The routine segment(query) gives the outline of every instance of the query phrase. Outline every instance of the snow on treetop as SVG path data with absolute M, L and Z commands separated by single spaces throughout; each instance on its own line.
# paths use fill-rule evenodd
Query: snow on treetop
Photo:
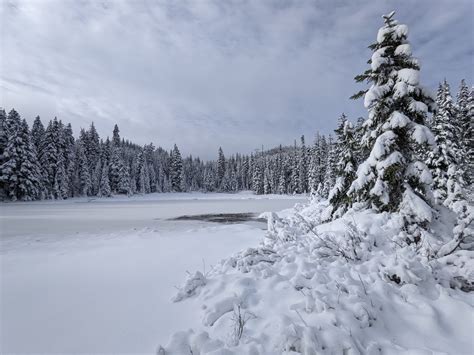
M 383 15 L 382 14 L 382 18 L 386 21 L 390 21 L 395 14 L 395 11 L 391 11 L 389 14 Z
M 394 40 L 399 39 L 406 38 L 408 34 L 408 26 L 407 26 L 403 24 L 397 24 L 397 22 L 393 20 L 392 19 L 391 25 L 384 25 L 386 26 L 380 28 L 377 35 L 377 43 L 381 43 L 385 40 L 387 36 L 389 36 Z

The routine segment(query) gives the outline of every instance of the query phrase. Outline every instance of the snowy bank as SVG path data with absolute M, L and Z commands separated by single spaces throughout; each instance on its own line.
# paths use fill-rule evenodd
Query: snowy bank
M 456 281 L 461 278 L 472 281 L 474 273 L 473 251 L 459 251 L 443 258 L 427 260 L 408 247 L 399 247 L 395 238 L 401 230 L 402 220 L 395 214 L 376 214 L 371 211 L 351 211 L 342 218 L 325 224 L 317 223 L 326 206 L 326 201 L 306 206 L 298 206 L 283 217 L 273 213 L 268 214 L 268 230 L 264 239 L 257 248 L 251 248 L 223 261 L 205 275 L 198 273 L 191 275 L 179 291 L 174 301 L 188 302 L 187 297 L 201 305 L 202 325 L 197 328 L 176 333 L 170 339 L 167 345 L 158 349 L 158 354 L 268 354 L 291 353 L 316 354 L 469 354 L 473 351 L 472 329 L 474 298 L 472 293 L 464 292 Z M 432 223 L 438 229 L 447 219 Z

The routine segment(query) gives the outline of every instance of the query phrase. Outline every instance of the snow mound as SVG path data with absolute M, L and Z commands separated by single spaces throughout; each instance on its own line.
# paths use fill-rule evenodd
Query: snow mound
M 286 212 L 284 217 L 267 213 L 268 230 L 259 247 L 246 250 L 222 262 L 206 275 L 207 282 L 195 296 L 202 305 L 202 328 L 174 334 L 167 345 L 159 348 L 158 354 L 270 354 L 291 353 L 314 354 L 398 354 L 402 353 L 423 354 L 467 354 L 472 352 L 471 330 L 474 299 L 471 293 L 466 292 L 474 277 L 474 252 L 464 250 L 436 259 L 428 260 L 411 248 L 398 245 L 396 237 L 401 232 L 403 216 L 385 213 L 377 214 L 369 210 L 351 210 L 339 219 L 321 225 L 322 215 L 327 208 L 327 202 L 318 202 Z M 433 228 L 440 224 L 446 221 L 433 221 Z M 440 237 L 439 245 L 446 241 Z M 445 236 L 448 241 L 453 236 Z

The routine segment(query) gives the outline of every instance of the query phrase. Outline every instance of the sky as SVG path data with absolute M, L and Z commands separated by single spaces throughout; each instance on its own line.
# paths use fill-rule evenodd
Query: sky
M 364 71 L 371 53 L 367 46 L 375 40 L 378 28 L 382 26 L 381 15 L 396 9 L 396 19 L 408 25 L 413 52 L 421 63 L 421 83 L 435 91 L 438 82 L 446 77 L 455 93 L 462 77 L 472 86 L 474 74 L 474 2 L 470 0 L 326 0 L 271 1 L 267 0 L 183 0 L 173 1 L 125 0 L 0 0 L 0 106 L 8 110 L 14 108 L 31 123 L 38 114 L 44 123 L 56 116 L 64 122 L 71 122 L 75 135 L 93 121 L 101 136 L 105 138 L 117 123 L 123 137 L 140 144 L 152 143 L 169 150 L 175 142 L 183 154 L 209 159 L 215 157 L 219 146 L 228 154 L 238 152 L 249 153 L 262 147 L 269 148 L 282 144 L 290 144 L 304 134 L 310 143 L 317 131 L 328 135 L 335 127 L 338 118 L 343 111 L 353 120 L 366 114 L 361 101 L 348 100 L 352 94 L 368 87 L 354 82 L 354 76 Z

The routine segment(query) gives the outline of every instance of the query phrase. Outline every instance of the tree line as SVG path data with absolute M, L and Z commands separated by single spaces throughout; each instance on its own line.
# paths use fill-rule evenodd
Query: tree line
M 142 146 L 120 138 L 120 130 L 115 124 L 111 138 L 101 139 L 93 123 L 87 130 L 81 129 L 78 138 L 74 137 L 71 124 L 65 124 L 56 118 L 50 120 L 45 128 L 40 117 L 36 117 L 30 130 L 27 122 L 13 108 L 7 115 L 3 108 L 0 112 L 0 195 L 4 199 L 18 200 L 59 199 L 81 196 L 109 197 L 113 194 L 129 194 L 160 192 L 203 191 L 232 192 L 251 190 L 258 194 L 281 194 L 312 193 L 327 198 L 335 185 L 340 192 L 331 194 L 332 201 L 348 199 L 341 194 L 355 175 L 357 166 L 367 157 L 368 151 L 362 143 L 365 132 L 365 120 L 359 117 L 353 125 L 342 113 L 333 136 L 316 133 L 313 145 L 306 145 L 304 136 L 292 146 L 283 146 L 246 155 L 237 153 L 226 158 L 222 149 L 218 149 L 217 160 L 206 162 L 197 157 L 182 157 L 176 144 L 170 152 L 156 147 L 152 143 Z M 432 151 L 429 156 L 431 166 L 436 166 L 433 188 L 437 197 L 441 198 L 447 194 L 446 184 L 449 165 L 454 163 L 462 169 L 462 175 L 465 184 L 469 184 L 473 172 L 472 151 L 472 128 L 469 123 L 473 113 L 473 91 L 462 80 L 456 102 L 452 97 L 449 85 L 445 80 L 439 87 L 436 102 L 439 109 L 428 124 L 435 134 L 439 152 Z
M 39 116 L 35 118 L 31 128 L 14 108 L 8 113 L 0 108 L 0 195 L 2 199 L 18 200 L 59 199 L 81 196 L 109 197 L 113 194 L 142 194 L 156 192 L 177 192 L 200 191 L 234 192 L 244 190 L 254 190 L 257 194 L 280 193 L 306 193 L 319 187 L 328 191 L 329 185 L 325 181 L 327 158 L 334 144 L 332 138 L 319 134 L 313 147 L 307 148 L 302 135 L 301 145 L 287 146 L 245 155 L 237 154 L 226 157 L 220 147 L 215 161 L 204 161 L 197 157 L 182 157 L 177 144 L 169 151 L 155 147 L 152 143 L 142 146 L 121 138 L 119 127 L 115 125 L 111 138 L 101 139 L 93 122 L 87 130 L 81 128 L 77 140 L 74 136 L 72 125 L 64 123 L 56 118 L 49 121 L 45 127 Z

